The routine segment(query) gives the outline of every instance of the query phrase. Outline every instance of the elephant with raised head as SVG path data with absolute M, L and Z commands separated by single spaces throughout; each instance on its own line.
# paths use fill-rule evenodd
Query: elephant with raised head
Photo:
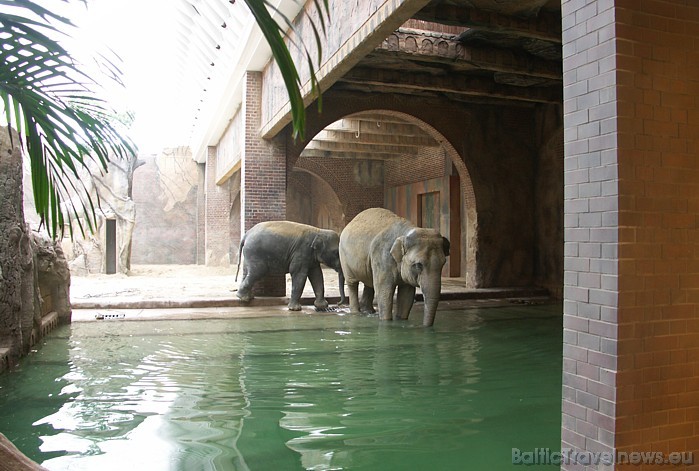
M 433 325 L 441 291 L 441 272 L 449 252 L 450 242 L 436 230 L 415 227 L 412 223 L 388 210 L 380 208 L 371 208 L 360 213 L 341 231 L 339 248 L 342 268 L 348 288 L 351 313 L 363 310 L 373 311 L 373 295 L 377 296 L 379 316 L 383 320 L 407 319 L 414 302 L 416 287 L 420 287 L 424 297 L 424 307 L 423 326 Z M 360 305 L 358 289 L 359 281 L 365 285 Z M 393 313 L 393 298 L 397 287 L 397 306 Z
M 292 287 L 288 309 L 294 311 L 301 310 L 300 299 L 306 283 L 306 279 L 310 280 L 315 296 L 314 306 L 319 310 L 326 310 L 329 304 L 325 298 L 323 274 L 320 263 L 338 271 L 341 301 L 344 302 L 344 280 L 341 269 L 338 250 L 339 238 L 337 232 L 290 221 L 270 221 L 257 224 L 247 231 L 240 242 L 239 255 L 243 255 L 243 277 L 236 296 L 246 303 L 254 297 L 252 291 L 254 284 L 269 273 L 282 274 L 291 273 Z M 236 282 L 239 275 L 236 271 Z

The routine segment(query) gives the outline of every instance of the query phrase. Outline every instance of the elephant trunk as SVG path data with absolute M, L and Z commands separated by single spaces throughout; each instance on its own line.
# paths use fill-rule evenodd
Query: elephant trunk
M 428 286 L 421 287 L 424 299 L 424 303 L 423 326 L 428 327 L 432 326 L 434 322 L 436 312 L 440 298 L 441 288 L 441 278 L 435 283 L 433 283 Z

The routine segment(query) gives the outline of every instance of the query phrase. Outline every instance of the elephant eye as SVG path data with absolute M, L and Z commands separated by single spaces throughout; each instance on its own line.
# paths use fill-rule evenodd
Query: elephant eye
M 423 270 L 423 266 L 422 263 L 417 262 L 419 263 L 413 263 L 412 268 L 413 270 L 419 273 L 420 272 Z

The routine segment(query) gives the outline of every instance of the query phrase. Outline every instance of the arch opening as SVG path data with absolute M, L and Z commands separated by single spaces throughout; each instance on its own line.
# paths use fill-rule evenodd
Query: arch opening
M 476 287 L 477 213 L 476 199 L 470 175 L 463 160 L 456 150 L 442 134 L 427 123 L 407 113 L 379 109 L 352 113 L 327 124 L 300 149 L 298 155 L 292 156 L 289 168 L 290 188 L 297 172 L 304 171 L 327 183 L 332 189 L 343 209 L 344 217 L 342 227 L 361 211 L 371 207 L 384 207 L 422 227 L 435 227 L 451 241 L 452 252 L 442 276 L 463 278 L 467 287 Z M 312 202 L 305 207 L 314 207 Z

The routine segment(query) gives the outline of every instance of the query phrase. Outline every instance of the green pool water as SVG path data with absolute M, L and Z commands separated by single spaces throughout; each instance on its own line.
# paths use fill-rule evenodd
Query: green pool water
M 560 448 L 561 361 L 562 327 L 561 305 L 513 306 L 502 308 L 439 311 L 433 328 L 421 328 L 419 314 L 408 322 L 380 323 L 377 318 L 345 314 L 306 314 L 250 319 L 134 322 L 116 321 L 77 323 L 56 330 L 39 350 L 25 359 L 18 370 L 0 376 L 0 429 L 29 457 L 52 470 L 441 470 L 496 470 L 521 468 L 512 464 L 512 449 Z

